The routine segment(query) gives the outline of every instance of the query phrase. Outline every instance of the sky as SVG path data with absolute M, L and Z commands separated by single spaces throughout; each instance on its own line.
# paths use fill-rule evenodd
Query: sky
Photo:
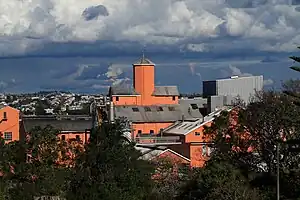
M 80 93 L 106 93 L 109 86 L 113 84 L 132 84 L 132 63 L 139 59 L 144 51 L 146 56 L 156 64 L 156 85 L 177 85 L 182 93 L 202 92 L 202 81 L 229 77 L 233 75 L 245 76 L 252 75 L 264 75 L 265 87 L 269 89 L 279 89 L 283 81 L 292 78 L 298 78 L 298 74 L 288 68 L 294 63 L 287 57 L 294 55 L 300 55 L 300 50 L 296 48 L 300 45 L 300 0 L 163 0 L 62 0 L 0 0 L 0 92 L 11 92 L 15 93 L 32 92 L 43 90 L 64 90 Z

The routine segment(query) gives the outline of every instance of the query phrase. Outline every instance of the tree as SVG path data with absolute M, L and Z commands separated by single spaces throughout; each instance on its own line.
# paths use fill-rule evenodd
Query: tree
M 151 176 L 153 172 L 153 167 L 146 161 L 139 159 L 141 155 L 139 151 L 136 150 L 133 143 L 128 143 L 126 139 L 122 136 L 123 125 L 120 121 L 116 121 L 114 124 L 104 123 L 98 128 L 92 131 L 91 134 L 90 142 L 86 147 L 85 153 L 79 158 L 70 180 L 71 183 L 67 198 L 70 199 L 80 200 L 85 199 L 96 200 L 100 199 L 107 200 L 136 200 L 145 199 L 151 190 L 152 184 Z
M 10 143 L 6 145 L 10 152 L 8 156 L 8 160 L 13 170 L 11 170 L 6 179 L 9 184 L 8 194 L 9 192 L 9 199 L 33 199 L 34 196 L 41 196 L 45 195 L 54 196 L 64 196 L 66 189 L 66 177 L 68 177 L 70 169 L 64 168 L 57 162 L 58 158 L 58 154 L 61 150 L 57 136 L 58 131 L 49 126 L 44 128 L 37 127 L 30 131 L 30 134 L 26 141 L 21 141 Z
M 298 63 L 295 65 L 290 67 L 291 69 L 296 71 L 300 72 L 300 66 L 298 66 L 298 64 L 300 65 L 300 57 L 296 56 L 291 56 L 290 59 L 291 59 L 296 63 Z M 300 47 L 297 48 L 300 49 Z
M 177 195 L 178 197 L 180 187 L 184 184 L 185 181 L 189 180 L 188 175 L 189 177 L 190 170 L 189 166 L 185 165 L 174 160 L 168 157 L 159 157 L 154 159 L 150 162 L 155 166 L 155 173 L 153 176 L 154 183 L 152 191 L 149 195 L 147 199 L 152 200 L 152 199 L 161 200 L 173 200 Z
M 239 169 L 237 168 L 227 160 L 219 160 L 209 160 L 205 167 L 201 169 L 195 169 L 191 178 L 181 190 L 181 195 L 177 198 L 181 200 L 183 199 L 192 200 L 200 199 L 211 200 L 219 199 L 222 200 L 232 199 L 239 200 L 254 200 L 263 199 L 259 191 L 259 190 L 252 188 L 247 178 L 243 176 Z
M 300 138 L 299 131 L 300 130 L 298 117 L 300 112 L 299 106 L 292 104 L 291 98 L 281 93 L 273 92 L 262 92 L 257 95 L 256 101 L 251 103 L 246 107 L 237 109 L 238 112 L 234 115 L 231 113 L 224 113 L 219 117 L 215 119 L 213 125 L 206 130 L 206 134 L 211 134 L 214 140 L 216 150 L 212 156 L 226 156 L 234 165 L 240 169 L 242 173 L 250 179 L 253 186 L 258 187 L 270 193 L 270 198 L 275 195 L 276 181 L 276 168 L 277 164 L 276 157 L 276 148 L 280 143 L 280 159 L 281 179 L 292 187 L 292 183 L 296 184 L 299 177 L 295 177 L 293 181 L 286 179 L 285 175 L 290 174 L 300 164 L 299 153 L 295 152 L 288 152 L 287 147 L 284 143 L 285 140 Z M 287 190 L 282 191 L 283 196 L 291 198 L 296 194 L 292 194 Z
M 290 95 L 288 96 L 294 97 L 294 98 L 293 102 L 297 105 L 300 105 L 300 94 L 299 96 L 300 88 L 300 80 L 298 79 L 296 80 L 290 80 L 284 83 L 283 87 L 284 91 L 284 93 Z M 295 65 L 294 65 L 289 68 L 295 71 L 300 72 L 300 57 L 296 56 L 291 56 L 290 59 L 292 59 L 294 61 Z M 299 48 L 300 50 L 300 47 L 298 47 Z

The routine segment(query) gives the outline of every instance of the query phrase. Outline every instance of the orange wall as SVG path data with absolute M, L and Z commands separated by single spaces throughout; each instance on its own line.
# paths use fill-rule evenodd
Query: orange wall
M 154 90 L 154 73 L 155 75 L 154 69 L 154 65 L 134 65 L 133 74 L 134 72 L 134 87 L 137 93 L 141 94 L 142 96 L 142 101 L 147 100 L 152 94 Z
M 4 116 L 4 114 L 6 111 L 7 121 L 2 121 L 0 124 L 0 131 L 3 138 L 4 138 L 5 132 L 11 132 L 12 134 L 12 140 L 7 140 L 6 142 L 16 141 L 20 139 L 19 128 L 19 111 L 11 107 L 7 106 L 1 109 L 0 110 L 0 120 L 2 120 Z
M 132 124 L 134 139 L 138 133 L 138 130 L 141 130 L 143 134 L 144 133 L 150 133 L 150 130 L 154 130 L 154 134 L 158 134 L 160 131 L 160 129 L 163 129 L 171 125 L 173 123 L 134 123 Z
M 81 132 L 75 133 L 71 132 L 67 133 L 63 132 L 65 133 L 60 133 L 58 136 L 61 140 L 63 135 L 65 136 L 65 140 L 76 139 L 77 134 L 79 136 L 81 141 L 85 144 L 87 141 L 88 143 L 89 137 L 90 139 L 90 135 L 91 134 L 87 133 L 87 138 L 85 141 L 85 133 L 83 132 L 79 133 Z
M 112 100 L 115 106 L 116 105 L 140 105 L 141 103 L 141 96 L 118 96 L 118 102 L 117 100 L 117 96 L 113 96 L 112 99 Z
M 175 96 L 175 100 L 173 100 L 173 96 L 149 96 L 146 98 L 142 98 L 143 96 L 138 95 L 136 96 L 118 96 L 118 102 L 117 100 L 117 96 L 112 96 L 112 100 L 115 106 L 116 105 L 150 105 L 169 104 L 176 104 L 180 103 L 177 101 L 179 100 L 178 96 Z
M 191 167 L 203 167 L 205 163 L 209 158 L 208 150 L 208 146 L 206 144 L 206 154 L 203 155 L 202 148 L 203 150 L 203 144 L 191 144 L 190 149 L 190 153 Z
M 185 140 L 186 143 L 192 143 L 197 142 L 195 143 L 204 142 L 210 142 L 210 139 L 206 136 L 205 136 L 203 132 L 204 130 L 204 126 L 202 126 L 200 127 L 186 135 Z M 208 122 L 204 125 L 209 126 L 213 123 L 212 122 Z M 196 135 L 196 131 L 198 133 L 200 133 L 200 135 Z

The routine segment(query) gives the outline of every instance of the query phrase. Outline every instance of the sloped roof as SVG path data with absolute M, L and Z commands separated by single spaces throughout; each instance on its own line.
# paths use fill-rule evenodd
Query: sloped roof
M 60 119 L 56 117 L 24 117 L 22 118 L 22 122 L 24 125 L 25 131 L 28 132 L 32 130 L 33 128 L 38 127 L 44 128 L 49 125 L 56 129 L 60 131 L 83 132 L 85 132 L 85 129 L 91 129 L 93 124 L 92 123 L 92 119 L 91 117 L 79 118 L 78 117 L 73 119 L 69 118 L 62 118 Z
M 229 107 L 225 107 L 223 108 L 218 110 L 204 117 L 204 120 L 200 119 L 196 121 L 188 121 L 190 120 L 184 121 L 179 121 L 168 128 L 164 130 L 164 133 L 172 134 L 185 135 L 186 135 L 195 130 L 214 120 L 216 116 L 220 115 L 221 112 L 226 110 L 229 111 L 233 108 Z
M 111 86 L 110 89 L 109 93 L 111 93 L 108 95 L 139 95 L 132 86 L 128 85 L 124 86 L 126 85 L 117 85 L 115 86 Z
M 126 117 L 129 121 L 136 122 L 174 122 L 182 118 L 182 113 L 180 109 L 179 105 L 163 105 L 143 106 L 139 106 L 130 105 L 126 106 L 115 106 L 115 117 Z
M 125 105 L 115 106 L 114 110 L 115 114 L 115 117 L 119 118 L 120 117 L 126 117 L 129 121 L 136 122 L 175 122 L 182 119 L 183 118 L 187 120 L 196 120 L 203 119 L 203 117 L 199 109 L 195 110 L 192 109 L 185 105 L 181 105 L 177 104 L 175 105 L 159 105 L 145 106 Z
M 143 56 L 143 57 L 138 60 L 139 61 L 134 62 L 133 66 L 134 65 L 155 65 L 153 62 Z
M 177 86 L 155 86 L 154 91 L 152 95 L 155 96 L 179 96 L 179 92 Z

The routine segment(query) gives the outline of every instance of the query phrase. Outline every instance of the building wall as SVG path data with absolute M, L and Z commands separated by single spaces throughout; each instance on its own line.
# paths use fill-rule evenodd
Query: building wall
M 205 136 L 204 133 L 204 128 L 205 126 L 209 126 L 213 123 L 211 122 L 207 122 L 206 124 L 198 128 L 186 135 L 185 140 L 186 143 L 197 143 L 210 142 L 210 138 L 209 140 L 208 136 Z
M 249 77 L 242 77 L 231 79 L 227 79 L 217 80 L 217 95 L 221 95 L 225 96 L 230 95 L 234 97 L 239 96 L 243 101 L 248 102 L 253 95 L 255 95 L 255 91 L 261 91 L 263 88 L 263 76 L 251 76 Z
M 155 135 L 159 134 L 161 129 L 167 128 L 169 126 L 174 123 L 170 123 L 166 122 L 167 123 L 162 122 L 160 123 L 134 123 L 132 124 L 133 132 L 133 137 L 135 138 L 140 130 L 143 134 L 150 133 L 150 130 L 153 130 Z
M 11 107 L 7 106 L 1 109 L 0 110 L 0 121 L 1 121 L 0 125 L 0 129 L 1 135 L 6 141 L 6 143 L 8 142 L 17 141 L 20 139 L 19 126 L 19 111 Z M 5 137 L 5 135 L 11 135 L 11 138 L 6 140 Z M 5 121 L 3 120 L 4 118 L 5 116 L 7 120 Z
M 263 88 L 263 76 L 250 76 L 246 77 L 241 77 L 229 79 L 221 79 L 213 81 L 204 81 L 203 84 L 203 95 L 206 96 L 231 96 L 233 97 L 240 96 L 240 98 L 246 102 L 249 102 L 250 97 L 254 95 L 256 90 L 257 91 L 261 91 Z
M 134 65 L 133 74 L 134 72 L 134 87 L 137 93 L 141 94 L 142 98 L 142 102 L 145 101 L 151 97 L 151 96 L 154 91 L 154 73 L 155 75 L 154 69 L 154 65 Z
M 85 132 L 75 132 L 77 133 L 71 132 L 63 132 L 65 133 L 61 133 L 57 136 L 61 139 L 63 139 L 64 136 L 65 140 L 68 140 L 77 139 L 78 136 L 80 139 L 83 143 L 83 144 L 87 143 L 90 137 L 90 135 L 88 132 L 85 139 Z
M 177 96 L 152 96 L 151 98 L 151 102 L 150 100 L 149 105 L 153 105 L 166 104 L 178 104 L 179 102 L 179 97 Z
M 178 104 L 179 100 L 179 97 L 177 96 L 148 96 L 146 99 L 139 95 L 135 96 L 118 96 L 116 95 L 112 97 L 112 102 L 113 100 L 114 105 L 139 105 L 143 106 L 150 105 L 169 104 Z
M 116 105 L 140 105 L 141 103 L 141 96 L 137 95 L 138 96 L 112 96 L 112 100 L 115 106 Z
M 190 146 L 190 156 L 191 164 L 190 162 L 191 167 L 203 167 L 205 163 L 205 162 L 209 160 L 209 151 L 210 151 L 207 145 L 206 144 L 196 143 L 192 143 Z

